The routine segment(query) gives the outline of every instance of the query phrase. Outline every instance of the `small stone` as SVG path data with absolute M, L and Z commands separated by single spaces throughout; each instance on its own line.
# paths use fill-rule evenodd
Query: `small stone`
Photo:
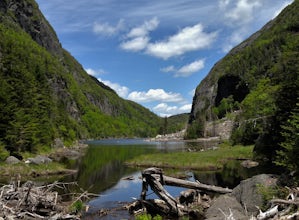
M 6 160 L 5 162 L 8 164 L 15 164 L 20 163 L 20 160 L 13 156 L 9 156 Z

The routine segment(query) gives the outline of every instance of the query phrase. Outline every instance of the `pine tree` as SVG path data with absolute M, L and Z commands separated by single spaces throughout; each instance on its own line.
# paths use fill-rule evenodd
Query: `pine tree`
M 278 157 L 276 161 L 277 164 L 282 166 L 286 168 L 291 172 L 295 171 L 298 176 L 299 162 L 298 158 L 299 152 L 299 103 L 297 103 L 295 108 L 286 124 L 282 126 L 283 132 L 282 130 L 282 135 L 284 139 L 284 140 L 280 145 L 283 149 L 278 151 Z

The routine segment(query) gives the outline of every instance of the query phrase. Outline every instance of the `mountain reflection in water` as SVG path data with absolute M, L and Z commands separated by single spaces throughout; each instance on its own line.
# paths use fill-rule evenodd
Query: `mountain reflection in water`
M 210 146 L 195 142 L 151 142 L 141 139 L 113 139 L 109 140 L 89 141 L 89 146 L 83 158 L 79 161 L 74 161 L 73 166 L 77 166 L 78 170 L 77 175 L 71 177 L 66 181 L 77 181 L 80 187 L 91 192 L 99 195 L 87 204 L 91 207 L 83 219 L 112 219 L 129 218 L 128 212 L 122 209 L 118 210 L 117 207 L 121 207 L 124 203 L 133 201 L 133 198 L 139 198 L 141 191 L 141 182 L 140 178 L 142 169 L 131 168 L 124 165 L 125 161 L 142 154 L 157 153 L 168 153 L 174 151 L 199 151 L 211 147 L 215 147 L 219 143 L 214 143 Z M 243 179 L 247 178 L 257 173 L 258 169 L 246 169 L 240 166 L 239 161 L 232 161 L 226 165 L 221 172 L 200 172 L 188 173 L 189 180 L 197 180 L 203 183 L 233 188 L 236 185 Z M 115 208 L 114 214 L 99 218 L 99 210 L 104 209 L 110 209 Z M 178 196 L 180 192 L 185 189 L 176 187 L 165 187 L 173 196 Z M 131 176 L 133 180 L 123 180 L 122 178 Z M 157 198 L 153 194 L 152 198 Z

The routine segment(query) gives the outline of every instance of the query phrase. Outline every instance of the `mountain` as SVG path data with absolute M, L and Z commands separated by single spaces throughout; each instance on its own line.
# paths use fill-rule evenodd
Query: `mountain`
M 131 101 L 122 99 L 113 90 L 86 73 L 82 66 L 62 47 L 55 32 L 40 11 L 37 4 L 34 0 L 1 0 L 0 5 L 0 138 L 0 146 L 4 146 L 12 152 L 25 151 L 34 151 L 46 146 L 50 146 L 55 139 L 61 139 L 66 144 L 70 144 L 73 140 L 92 138 L 119 137 L 146 137 L 156 135 L 161 126 L 162 119 L 147 109 Z
M 279 143 L 284 140 L 281 134 L 283 125 L 289 118 L 291 114 L 295 109 L 298 101 L 299 87 L 299 12 L 299 1 L 296 0 L 286 8 L 274 19 L 265 25 L 262 29 L 234 48 L 223 58 L 218 62 L 214 66 L 209 73 L 200 83 L 196 89 L 189 121 L 186 138 L 195 138 L 207 135 L 206 129 L 208 124 L 215 124 L 230 120 L 234 122 L 231 136 L 232 143 L 255 144 L 255 151 L 261 154 L 266 154 L 269 160 L 275 156 L 276 152 L 280 147 Z M 218 135 L 217 133 L 211 134 L 209 135 Z

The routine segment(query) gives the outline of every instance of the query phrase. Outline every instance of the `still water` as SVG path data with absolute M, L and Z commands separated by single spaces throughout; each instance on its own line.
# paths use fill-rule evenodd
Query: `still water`
M 158 153 L 166 154 L 173 151 L 198 151 L 213 147 L 217 147 L 217 142 L 208 143 L 192 142 L 152 142 L 142 139 L 113 139 L 109 140 L 90 141 L 86 142 L 89 146 L 84 157 L 80 160 L 71 165 L 78 167 L 78 172 L 76 176 L 71 177 L 71 180 L 77 181 L 80 187 L 99 196 L 91 200 L 88 204 L 90 209 L 82 219 L 133 219 L 129 215 L 127 211 L 121 208 L 125 203 L 130 202 L 139 197 L 141 192 L 141 182 L 140 178 L 142 169 L 128 167 L 124 165 L 125 161 L 141 154 Z M 237 161 L 229 163 L 221 172 L 190 172 L 186 173 L 189 180 L 197 180 L 204 183 L 228 187 L 232 188 L 240 182 L 240 180 L 247 178 L 255 174 L 257 171 L 253 169 L 249 170 L 241 167 Z M 178 196 L 180 192 L 185 189 L 174 187 L 166 187 L 167 191 L 174 196 Z M 114 210 L 107 215 L 100 217 L 100 212 L 107 209 Z M 126 177 L 130 177 L 131 180 L 125 180 Z M 151 197 L 156 198 L 152 193 Z M 150 190 L 148 194 L 151 194 Z

